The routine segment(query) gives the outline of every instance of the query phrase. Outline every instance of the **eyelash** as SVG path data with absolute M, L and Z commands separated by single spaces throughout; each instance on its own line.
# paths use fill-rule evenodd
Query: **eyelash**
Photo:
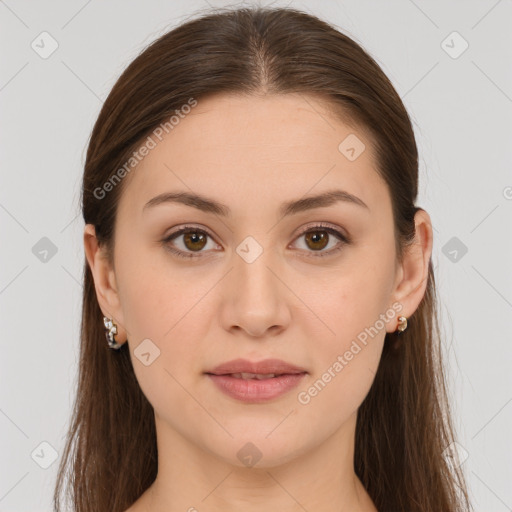
M 339 244 L 334 248 L 327 251 L 321 252 L 307 251 L 310 252 L 314 252 L 309 257 L 323 257 L 332 255 L 351 243 L 351 239 L 329 225 L 320 222 L 320 223 L 305 228 L 295 239 L 296 240 L 310 232 L 320 231 L 324 231 L 340 239 Z M 213 239 L 214 237 L 206 230 L 197 228 L 193 226 L 186 225 L 171 234 L 161 241 L 165 249 L 179 257 L 186 259 L 191 259 L 201 257 L 201 251 L 194 253 L 189 253 L 176 249 L 170 245 L 170 242 L 181 235 L 187 233 L 199 233 L 204 234 Z

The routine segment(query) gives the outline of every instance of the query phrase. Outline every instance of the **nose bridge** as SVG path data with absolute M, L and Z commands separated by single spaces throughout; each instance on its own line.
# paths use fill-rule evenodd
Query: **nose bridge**
M 229 286 L 230 296 L 225 306 L 228 317 L 224 317 L 230 328 L 236 325 L 254 336 L 263 334 L 269 328 L 275 326 L 283 326 L 288 320 L 287 309 L 283 292 L 283 286 L 275 274 L 279 275 L 278 262 L 275 251 L 268 245 L 272 237 L 261 238 L 261 242 L 254 237 L 248 236 L 237 245 L 233 254 L 233 268 L 229 275 L 230 282 Z
M 262 299 L 270 299 L 278 294 L 276 279 L 273 272 L 269 270 L 276 266 L 275 252 L 270 245 L 270 241 L 271 237 L 262 237 L 258 240 L 252 236 L 248 236 L 236 247 L 235 268 L 234 278 L 239 279 L 240 290 Z

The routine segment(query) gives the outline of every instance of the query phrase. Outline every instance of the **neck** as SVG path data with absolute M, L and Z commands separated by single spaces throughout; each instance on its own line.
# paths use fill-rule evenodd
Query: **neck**
M 156 418 L 157 422 L 159 463 L 158 477 L 140 500 L 145 506 L 139 510 L 150 512 L 166 512 L 170 510 L 182 510 L 192 512 L 262 512 L 270 509 L 285 512 L 303 512 L 307 510 L 321 510 L 327 512 L 378 512 L 373 503 L 353 469 L 354 436 L 356 415 L 320 446 L 302 447 L 299 454 L 292 455 L 283 461 L 262 457 L 254 467 L 247 467 L 234 464 L 198 447 Z

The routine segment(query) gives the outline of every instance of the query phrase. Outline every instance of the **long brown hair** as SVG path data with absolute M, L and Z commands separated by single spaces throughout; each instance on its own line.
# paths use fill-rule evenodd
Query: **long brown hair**
M 246 8 L 213 10 L 186 22 L 155 40 L 123 72 L 107 98 L 91 133 L 83 175 L 82 204 L 84 222 L 95 226 L 99 243 L 106 248 L 112 258 L 116 210 L 124 182 L 115 185 L 101 200 L 98 191 L 127 162 L 151 131 L 193 98 L 198 101 L 210 94 L 231 93 L 251 95 L 297 93 L 324 97 L 334 111 L 367 130 L 376 152 L 378 171 L 387 184 L 392 201 L 397 257 L 401 260 L 405 247 L 414 239 L 418 173 L 418 155 L 412 125 L 402 101 L 379 65 L 352 39 L 329 24 L 301 11 L 285 8 Z M 434 272 L 430 259 L 426 292 L 403 335 L 386 334 L 381 361 L 372 387 L 358 411 L 354 460 L 355 470 L 380 512 L 455 512 L 471 509 L 462 471 L 442 454 L 454 438 L 442 366 Z M 157 448 L 153 408 L 140 390 L 125 343 L 119 351 L 108 349 L 91 271 L 85 261 L 78 386 L 73 414 L 54 492 L 55 511 L 61 510 L 60 496 L 64 487 L 75 512 L 124 512 L 157 478 Z

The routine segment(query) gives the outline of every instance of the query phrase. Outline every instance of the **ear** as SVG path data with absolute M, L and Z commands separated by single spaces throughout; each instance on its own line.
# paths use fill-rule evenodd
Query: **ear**
M 98 303 L 104 316 L 113 319 L 117 326 L 117 334 L 115 337 L 116 342 L 123 344 L 127 339 L 127 333 L 124 327 L 124 320 L 117 288 L 114 270 L 108 261 L 104 248 L 99 246 L 95 231 L 95 226 L 91 224 L 86 224 L 84 232 L 84 247 L 87 260 L 93 276 Z M 103 318 L 97 320 L 103 323 Z
M 403 261 L 398 270 L 393 293 L 393 301 L 399 302 L 403 307 L 399 316 L 410 317 L 417 309 L 425 293 L 427 284 L 429 265 L 432 252 L 433 239 L 432 228 L 430 217 L 425 210 L 421 209 L 415 213 L 415 234 L 414 243 L 405 249 Z M 395 332 L 397 325 L 395 328 L 387 332 Z

